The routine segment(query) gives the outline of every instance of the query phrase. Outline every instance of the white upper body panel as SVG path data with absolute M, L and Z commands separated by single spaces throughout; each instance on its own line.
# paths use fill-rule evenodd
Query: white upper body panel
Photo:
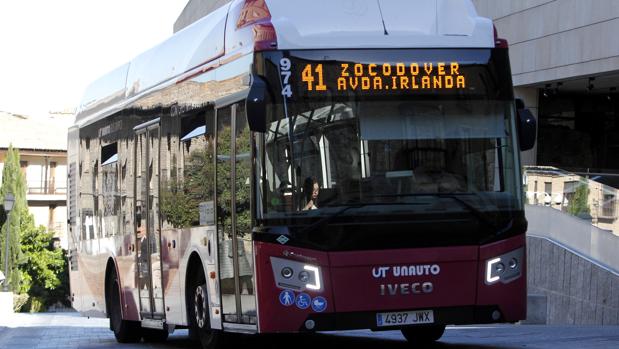
M 172 37 L 161 44 L 140 55 L 133 60 L 127 76 L 127 97 L 137 94 L 174 76 L 178 75 L 220 56 L 224 55 L 224 34 L 229 4 L 214 11 L 199 21 L 185 28 Z
M 200 65 L 215 59 L 224 55 L 225 51 L 224 43 L 225 29 L 228 10 L 230 4 L 227 4 L 180 31 L 160 44 L 137 56 L 130 62 L 114 70 L 92 83 L 87 89 L 78 110 L 77 119 L 83 119 L 85 115 L 101 111 L 123 102 Z
M 264 0 L 269 10 L 279 50 L 306 49 L 429 48 L 493 48 L 495 44 L 493 24 L 490 20 L 478 16 L 471 0 Z M 119 110 L 129 101 L 156 89 L 174 83 L 174 79 L 202 65 L 218 59 L 224 60 L 227 55 L 235 56 L 251 53 L 252 45 L 248 42 L 232 42 L 239 39 L 235 35 L 242 32 L 251 33 L 252 27 L 239 28 L 237 22 L 240 9 L 246 4 L 245 0 L 234 0 L 193 23 L 159 45 L 149 50 L 94 82 L 88 88 L 78 109 L 77 120 L 82 122 L 107 115 Z M 242 40 L 252 40 L 251 36 Z
M 478 16 L 471 0 L 271 0 L 266 0 L 277 36 L 279 49 L 394 48 L 445 48 L 450 47 L 473 48 L 490 48 L 495 46 L 492 21 Z

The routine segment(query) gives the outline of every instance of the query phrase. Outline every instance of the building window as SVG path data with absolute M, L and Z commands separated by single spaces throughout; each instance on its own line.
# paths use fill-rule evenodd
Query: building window
M 23 175 L 26 178 L 28 163 L 28 161 L 20 161 L 20 168 Z
M 607 218 L 614 218 L 615 216 L 616 208 L 616 204 L 615 195 L 613 194 L 604 194 L 603 196 L 602 209 L 602 215 L 600 216 Z
M 567 210 L 567 208 L 569 204 L 573 200 L 575 195 L 576 189 L 578 187 L 579 183 L 578 181 L 570 181 L 564 183 L 564 189 L 563 193 L 564 201 L 564 210 Z
M 544 193 L 545 191 L 544 200 L 544 205 L 551 205 L 552 203 L 552 182 L 544 182 Z

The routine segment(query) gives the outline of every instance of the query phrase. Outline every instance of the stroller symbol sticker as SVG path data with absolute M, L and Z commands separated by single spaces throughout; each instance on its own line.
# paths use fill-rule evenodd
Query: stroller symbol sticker
M 312 309 L 316 312 L 323 312 L 327 307 L 327 302 L 325 298 L 320 296 L 314 298 L 311 303 Z

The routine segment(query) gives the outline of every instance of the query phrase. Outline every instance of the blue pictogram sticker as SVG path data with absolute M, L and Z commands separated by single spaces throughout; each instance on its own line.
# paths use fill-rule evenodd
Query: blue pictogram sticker
M 309 295 L 305 293 L 302 293 L 298 295 L 296 299 L 296 306 L 300 309 L 306 309 L 310 307 L 311 299 L 311 297 Z
M 316 297 L 311 301 L 311 305 L 312 309 L 316 312 L 323 312 L 327 307 L 327 302 L 325 298 L 320 296 L 319 296 L 317 297 Z
M 279 298 L 279 300 L 281 304 L 287 307 L 293 305 L 295 302 L 296 297 L 295 296 L 294 292 L 290 290 L 284 290 L 280 293 Z

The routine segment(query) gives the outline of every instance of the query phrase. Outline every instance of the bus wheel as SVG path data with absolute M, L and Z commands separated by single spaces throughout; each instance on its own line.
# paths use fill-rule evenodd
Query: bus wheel
M 166 341 L 170 333 L 166 330 L 151 329 L 147 328 L 142 328 L 142 338 L 143 338 L 145 342 L 162 342 Z
M 213 349 L 217 348 L 221 341 L 222 333 L 217 330 L 210 329 L 210 322 L 207 291 L 206 280 L 201 267 L 195 278 L 189 282 L 188 287 L 187 303 L 188 311 L 188 321 L 190 325 L 190 335 L 198 338 L 203 349 Z
M 441 338 L 444 333 L 445 329 L 445 325 L 432 325 L 430 326 L 419 326 L 404 328 L 401 331 L 403 335 L 407 340 L 410 344 L 417 345 L 422 345 L 430 343 L 436 341 Z
M 141 331 L 141 327 L 140 322 L 124 320 L 122 319 L 121 304 L 119 289 L 119 284 L 116 275 L 113 275 L 113 281 L 110 283 L 111 287 L 109 295 L 110 307 L 110 328 L 114 333 L 117 342 L 122 343 L 132 343 L 139 342 L 142 336 Z

